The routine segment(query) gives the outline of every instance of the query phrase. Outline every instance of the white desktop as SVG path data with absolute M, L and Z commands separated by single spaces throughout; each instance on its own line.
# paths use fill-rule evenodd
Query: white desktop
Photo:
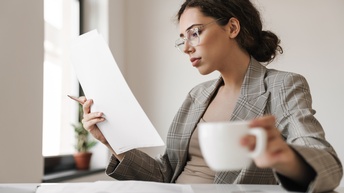
M 219 193 L 280 193 L 287 193 L 288 191 L 284 190 L 281 186 L 275 185 L 248 185 L 226 184 L 187 184 L 183 185 L 179 184 L 159 183 L 154 182 L 132 181 L 98 181 L 96 182 L 74 183 L 49 183 L 35 184 L 31 183 L 21 184 L 0 184 L 0 193 L 71 193 L 77 192 L 88 193 L 149 193 Z M 339 187 L 331 193 L 344 193 L 344 187 Z

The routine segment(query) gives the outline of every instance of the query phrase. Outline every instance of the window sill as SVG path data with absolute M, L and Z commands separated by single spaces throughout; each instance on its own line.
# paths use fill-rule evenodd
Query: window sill
M 59 182 L 77 178 L 87 176 L 94 174 L 100 173 L 104 173 L 105 169 L 103 168 L 98 168 L 98 169 L 80 170 L 71 170 L 59 172 L 48 174 L 44 175 L 42 182 L 45 183 Z
M 59 156 L 54 156 L 44 157 L 44 175 L 42 181 L 43 182 L 60 182 L 87 176 L 99 173 L 105 173 L 105 168 L 91 168 L 88 170 L 77 170 L 75 165 L 75 161 L 74 160 L 73 155 L 57 155 Z

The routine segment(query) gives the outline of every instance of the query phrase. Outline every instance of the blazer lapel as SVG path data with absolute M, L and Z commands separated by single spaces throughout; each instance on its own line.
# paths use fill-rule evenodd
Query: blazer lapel
M 234 109 L 231 119 L 231 121 L 240 120 L 250 120 L 260 116 L 264 115 L 268 99 L 271 93 L 267 92 L 264 82 L 264 79 L 267 69 L 257 61 L 251 57 L 251 61 L 245 76 L 241 90 L 241 94 Z M 205 111 L 211 100 L 215 92 L 222 83 L 223 81 L 221 77 L 215 81 L 200 94 L 196 97 L 193 109 L 197 109 L 196 113 L 193 115 L 194 119 L 197 123 Z M 190 129 L 192 133 L 194 127 Z
M 238 120 L 250 120 L 260 116 L 264 115 L 267 103 L 270 93 L 266 89 L 264 82 L 264 80 L 267 69 L 258 62 L 253 58 L 251 58 L 251 61 L 245 76 L 243 84 L 241 89 L 241 93 L 240 97 L 239 97 L 231 118 L 231 121 Z
M 195 120 L 197 124 L 198 122 L 203 115 L 209 104 L 213 96 L 218 89 L 222 83 L 223 81 L 221 77 L 220 77 L 215 81 L 213 81 L 211 85 L 203 90 L 200 95 L 195 96 L 194 107 L 193 109 L 195 109 L 195 116 L 193 117 L 197 118 Z M 192 129 L 194 129 L 193 127 Z

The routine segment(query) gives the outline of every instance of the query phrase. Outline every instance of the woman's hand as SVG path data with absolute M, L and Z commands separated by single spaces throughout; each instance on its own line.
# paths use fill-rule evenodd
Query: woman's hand
M 80 100 L 83 105 L 83 117 L 82 121 L 84 128 L 92 134 L 94 138 L 95 138 L 105 145 L 108 145 L 108 142 L 96 124 L 104 121 L 103 114 L 102 112 L 95 112 L 91 113 L 90 109 L 92 104 L 93 104 L 93 100 L 92 99 L 88 100 L 85 97 L 81 96 L 83 97 L 79 97 L 79 102 Z
M 261 168 L 270 168 L 296 182 L 301 184 L 305 184 L 309 183 L 312 177 L 312 170 L 310 166 L 288 145 L 282 137 L 280 132 L 276 127 L 275 120 L 275 116 L 265 116 L 252 120 L 249 127 L 260 127 L 264 129 L 267 133 L 267 146 L 264 154 L 254 159 L 256 165 Z M 247 146 L 251 149 L 254 149 L 255 145 L 255 138 L 252 136 L 247 136 L 242 139 L 242 145 Z
M 83 117 L 82 122 L 85 129 L 93 135 L 93 137 L 108 147 L 112 153 L 117 159 L 121 161 L 123 159 L 124 155 L 125 154 L 116 154 L 96 124 L 105 121 L 105 118 L 102 117 L 104 113 L 100 112 L 92 112 L 91 114 L 91 105 L 93 104 L 93 100 L 92 99 L 88 100 L 83 96 L 82 96 L 78 98 L 78 102 L 83 105 Z
M 264 129 L 267 134 L 267 144 L 265 153 L 261 156 L 255 159 L 254 160 L 257 166 L 263 168 L 278 168 L 279 165 L 290 161 L 291 158 L 295 157 L 294 153 L 295 154 L 285 141 L 283 139 L 279 131 L 275 126 L 275 118 L 272 116 L 265 116 L 253 120 L 250 124 L 250 128 L 256 127 L 260 127 Z M 255 137 L 250 137 L 245 145 L 248 145 L 250 149 L 254 149 L 255 145 Z

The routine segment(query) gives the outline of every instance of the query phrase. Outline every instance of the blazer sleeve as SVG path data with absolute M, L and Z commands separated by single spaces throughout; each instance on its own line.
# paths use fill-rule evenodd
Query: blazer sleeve
M 106 170 L 106 174 L 118 180 L 136 180 L 145 181 L 166 182 L 170 182 L 173 174 L 170 166 L 169 161 L 167 154 L 155 159 L 151 157 L 145 153 L 139 150 L 131 150 L 126 152 L 123 160 L 121 161 L 117 160 L 115 156 L 111 156 L 110 161 Z
M 289 73 L 281 79 L 281 85 L 278 90 L 277 88 L 271 105 L 274 109 L 272 113 L 281 116 L 277 116 L 277 125 L 286 141 L 305 161 L 315 172 L 315 177 L 308 187 L 308 191 L 313 192 L 320 192 L 329 191 L 335 189 L 339 184 L 343 174 L 342 165 L 335 151 L 328 141 L 325 138 L 325 134 L 323 128 L 314 116 L 315 112 L 312 108 L 312 100 L 308 84 L 305 78 L 297 74 Z M 287 179 L 277 174 L 278 177 L 282 185 L 287 189 L 292 190 L 294 185 Z

